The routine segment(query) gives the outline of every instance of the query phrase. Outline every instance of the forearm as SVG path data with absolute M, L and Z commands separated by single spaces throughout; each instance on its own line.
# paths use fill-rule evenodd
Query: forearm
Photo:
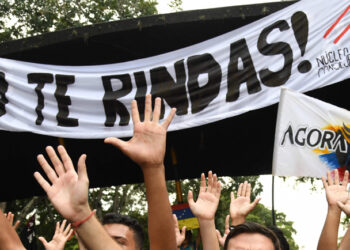
M 18 236 L 14 229 L 9 224 L 5 216 L 1 210 L 0 211 L 0 250 L 5 250 L 10 249 L 17 250 L 21 250 L 25 249 L 21 242 L 21 241 Z
M 177 249 L 175 236 L 174 229 L 174 225 L 171 208 L 169 201 L 169 197 L 166 186 L 165 180 L 164 165 L 154 167 L 147 167 L 147 166 L 143 168 L 144 179 L 146 188 L 146 194 L 148 205 L 148 229 L 150 244 L 150 250 L 159 249 L 161 250 L 168 249 L 166 250 Z
M 216 234 L 215 223 L 214 219 L 210 220 L 205 220 L 198 218 L 199 223 L 200 227 L 200 233 L 202 241 L 203 250 L 218 250 L 220 249 L 218 240 Z
M 348 228 L 342 240 L 341 241 L 339 248 L 339 250 L 345 250 L 350 249 L 350 230 L 349 230 L 350 228 Z
M 317 250 L 336 250 L 337 248 L 338 231 L 340 220 L 341 211 L 339 208 L 335 207 L 329 207 L 326 219 L 318 244 Z
M 245 221 L 245 217 L 243 216 L 231 216 L 231 224 L 232 226 L 236 226 L 244 223 Z
M 95 250 L 119 250 L 123 249 L 119 246 L 117 244 L 107 233 L 104 229 L 101 224 L 95 216 L 92 216 L 92 217 L 82 224 L 76 229 L 76 231 L 81 242 L 86 248 L 86 249 Z

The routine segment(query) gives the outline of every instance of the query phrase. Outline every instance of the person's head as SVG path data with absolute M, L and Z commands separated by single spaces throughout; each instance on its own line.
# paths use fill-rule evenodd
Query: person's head
M 224 246 L 224 250 L 249 249 L 253 250 L 257 249 L 262 250 L 280 250 L 280 244 L 278 239 L 276 235 L 272 231 L 265 227 L 259 224 L 251 222 L 246 222 L 234 227 L 227 236 Z
M 290 249 L 289 244 L 282 231 L 282 230 L 275 226 L 269 226 L 268 228 L 274 232 L 278 238 L 280 243 L 281 249 L 282 250 L 288 250 Z
M 109 235 L 114 238 L 117 243 L 124 249 L 131 250 L 138 250 L 142 249 L 144 240 L 144 233 L 141 226 L 139 225 L 138 221 L 128 216 L 115 213 L 107 213 L 103 218 L 102 222 L 103 226 Z

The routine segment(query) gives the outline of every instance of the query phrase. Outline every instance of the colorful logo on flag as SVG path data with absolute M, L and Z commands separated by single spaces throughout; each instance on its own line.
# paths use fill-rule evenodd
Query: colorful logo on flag
M 313 153 L 317 154 L 320 160 L 325 163 L 330 171 L 337 169 L 342 180 L 345 170 L 350 170 L 350 126 L 343 123 L 343 126 L 336 126 L 330 125 L 326 126 L 321 129 L 317 128 L 311 128 L 307 126 L 298 126 L 298 128 L 294 128 L 291 124 L 284 132 L 281 143 L 282 147 L 288 142 L 293 145 L 301 147 L 306 147 L 311 148 Z
M 321 149 L 315 149 L 314 152 L 318 154 L 321 161 L 325 162 L 330 170 L 338 169 L 339 175 L 342 180 L 345 170 L 349 170 L 350 164 L 349 165 L 350 153 L 350 129 L 347 125 L 343 124 L 343 126 L 327 126 L 325 129 L 329 130 L 334 131 L 335 134 L 340 135 L 339 138 L 343 139 L 343 145 L 345 145 L 345 148 L 341 149 L 342 148 L 336 148 L 336 150 L 332 152 L 327 148 Z
M 174 205 L 172 206 L 173 214 L 175 214 L 177 217 L 180 230 L 183 226 L 186 226 L 187 230 L 189 230 L 199 228 L 199 225 L 198 220 L 193 214 L 190 208 L 188 203 L 182 203 L 184 204 L 180 204 Z

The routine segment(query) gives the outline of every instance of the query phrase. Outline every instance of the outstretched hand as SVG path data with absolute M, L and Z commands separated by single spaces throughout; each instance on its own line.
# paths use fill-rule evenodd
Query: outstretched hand
M 37 181 L 47 194 L 51 202 L 59 213 L 65 218 L 73 222 L 82 220 L 88 216 L 91 212 L 88 202 L 88 190 L 89 182 L 87 174 L 85 162 L 86 158 L 85 154 L 81 156 L 78 162 L 78 174 L 75 170 L 72 162 L 68 154 L 63 146 L 58 146 L 58 151 L 62 160 L 60 160 L 55 151 L 51 146 L 46 147 L 46 151 L 54 168 L 52 168 L 42 154 L 38 155 L 37 160 L 46 174 L 51 184 L 45 180 L 39 172 L 35 172 L 34 175 Z
M 231 192 L 230 214 L 231 218 L 231 223 L 232 225 L 236 225 L 244 223 L 245 221 L 246 216 L 254 209 L 259 202 L 260 198 L 255 199 L 255 201 L 251 203 L 250 204 L 251 188 L 251 184 L 249 184 L 246 180 L 245 182 L 240 184 L 238 190 L 237 194 L 237 198 L 235 198 L 233 192 Z
M 223 236 L 221 236 L 221 234 L 219 230 L 216 230 L 217 237 L 220 245 L 221 247 L 225 247 L 224 246 L 227 236 L 230 232 L 230 228 L 229 223 L 230 215 L 227 215 L 225 221 L 225 231 Z
M 55 233 L 51 241 L 49 242 L 46 241 L 44 237 L 40 237 L 38 238 L 43 244 L 46 250 L 63 250 L 65 245 L 67 241 L 70 237 L 72 235 L 73 231 L 71 228 L 71 224 L 68 224 L 66 228 L 66 220 L 64 220 L 60 226 L 60 223 L 58 221 L 56 224 L 56 228 Z
M 209 220 L 214 220 L 215 214 L 219 203 L 221 191 L 221 185 L 215 173 L 213 176 L 212 171 L 209 171 L 208 176 L 208 185 L 207 187 L 204 173 L 201 174 L 201 178 L 200 191 L 198 198 L 195 203 L 193 199 L 193 195 L 192 191 L 188 191 L 188 201 L 190 208 L 193 213 L 198 219 Z
M 134 125 L 134 133 L 132 138 L 128 142 L 112 137 L 106 138 L 105 142 L 113 145 L 120 149 L 125 154 L 142 168 L 145 167 L 155 167 L 162 166 L 164 158 L 165 152 L 166 135 L 167 129 L 175 115 L 176 109 L 172 108 L 170 113 L 166 119 L 160 124 L 159 123 L 161 108 L 161 99 L 156 97 L 155 101 L 154 110 L 152 115 L 152 99 L 150 93 L 146 97 L 145 101 L 144 122 L 140 121 L 139 110 L 138 112 L 137 102 L 133 99 L 131 108 L 132 114 L 132 118 Z
M 177 247 L 180 247 L 184 241 L 185 239 L 186 230 L 186 226 L 183 226 L 181 230 L 181 232 L 180 232 L 177 218 L 175 214 L 173 214 L 174 223 L 174 227 L 176 238 L 176 243 Z
M 348 199 L 348 192 L 347 188 L 348 182 L 349 173 L 346 169 L 344 176 L 343 181 L 341 184 L 339 178 L 338 170 L 334 170 L 334 182 L 330 172 L 328 170 L 327 174 L 328 184 L 324 177 L 322 177 L 323 184 L 326 192 L 326 196 L 329 207 L 338 207 L 337 202 L 339 201 L 342 203 L 346 203 Z
M 11 212 L 7 212 L 9 213 L 5 214 L 5 216 L 10 226 L 12 226 L 14 230 L 16 230 L 20 223 L 20 221 L 18 220 L 14 223 L 16 224 L 13 224 L 14 218 L 14 214 Z

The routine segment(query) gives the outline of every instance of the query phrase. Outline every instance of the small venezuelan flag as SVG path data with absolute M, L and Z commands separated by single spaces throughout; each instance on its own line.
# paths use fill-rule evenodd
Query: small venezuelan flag
M 172 207 L 173 215 L 174 213 L 177 217 L 180 229 L 184 226 L 186 226 L 188 231 L 189 230 L 199 228 L 199 225 L 198 220 L 193 214 L 190 208 L 188 203 L 185 203 L 181 204 L 173 205 Z

